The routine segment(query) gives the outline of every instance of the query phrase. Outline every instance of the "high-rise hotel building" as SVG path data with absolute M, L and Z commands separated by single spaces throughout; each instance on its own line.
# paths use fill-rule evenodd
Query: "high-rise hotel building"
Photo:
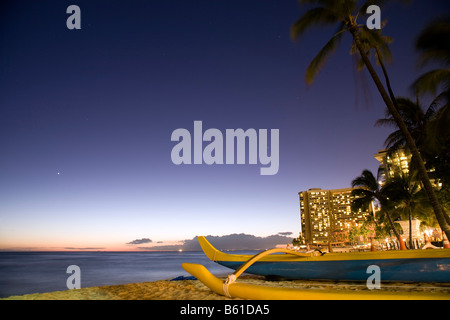
M 409 173 L 409 163 L 411 159 L 411 154 L 406 152 L 403 148 L 399 149 L 389 153 L 387 149 L 379 150 L 377 154 L 374 155 L 375 159 L 376 159 L 380 162 L 380 166 L 384 169 L 384 177 L 380 177 L 384 180 L 388 178 L 392 177 L 397 173 L 403 172 L 404 173 Z
M 327 190 L 323 190 L 319 188 L 314 188 L 306 191 L 299 192 L 302 233 L 303 240 L 308 244 L 313 244 L 333 242 L 347 242 L 350 229 L 355 226 L 360 226 L 364 221 L 367 213 L 360 211 L 354 214 L 351 210 L 351 193 L 354 188 L 350 188 Z

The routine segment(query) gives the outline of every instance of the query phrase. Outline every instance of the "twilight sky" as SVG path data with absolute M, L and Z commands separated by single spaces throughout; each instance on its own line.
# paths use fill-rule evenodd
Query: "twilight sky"
M 308 63 L 334 33 L 334 27 L 310 31 L 300 42 L 293 42 L 289 35 L 290 27 L 304 11 L 295 0 L 227 0 L 37 1 L 2 1 L 0 12 L 0 250 L 62 250 L 66 248 L 101 248 L 105 250 L 134 250 L 134 239 L 151 239 L 153 244 L 189 239 L 197 235 L 244 233 L 263 237 L 289 231 L 296 237 L 300 230 L 298 192 L 315 187 L 324 189 L 349 187 L 351 180 L 367 168 L 376 172 L 378 163 L 373 157 L 392 128 L 376 128 L 373 123 L 384 115 L 384 106 L 367 73 L 357 73 L 350 51 L 349 35 L 328 62 L 312 86 L 305 85 L 304 74 Z M 175 165 L 170 158 L 176 142 L 170 141 L 173 130 L 184 128 L 193 133 L 194 121 L 202 121 L 204 131 L 213 127 L 225 134 L 226 129 L 280 129 L 279 172 L 275 175 L 260 175 L 261 164 Z M 395 38 L 391 48 L 395 60 L 388 66 L 396 95 L 409 95 L 408 87 L 423 70 L 417 69 L 417 55 L 413 48 L 414 38 L 428 21 L 439 14 L 450 13 L 448 0 L 421 1 L 417 0 L 408 5 L 391 5 L 381 8 L 382 19 L 389 19 L 383 33 Z M 66 8 L 73 3 L 81 8 L 81 30 L 68 30 Z

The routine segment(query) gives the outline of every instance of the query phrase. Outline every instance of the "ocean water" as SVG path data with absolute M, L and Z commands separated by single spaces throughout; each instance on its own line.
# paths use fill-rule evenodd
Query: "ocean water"
M 191 276 L 180 267 L 183 262 L 198 263 L 203 265 L 216 275 L 232 274 L 233 270 L 223 267 L 209 260 L 203 252 L 0 252 L 0 297 L 65 290 L 68 290 L 66 282 L 71 273 L 66 273 L 68 266 L 76 265 L 80 268 L 81 280 L 81 288 L 95 286 L 112 285 L 172 279 L 181 276 Z

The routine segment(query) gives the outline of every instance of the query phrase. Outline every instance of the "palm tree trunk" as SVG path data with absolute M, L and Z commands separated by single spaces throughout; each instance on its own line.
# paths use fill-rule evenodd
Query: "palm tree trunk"
M 352 35 L 359 52 L 382 98 L 401 131 L 405 137 L 408 146 L 412 154 L 416 159 L 418 165 L 419 175 L 429 199 L 437 220 L 441 228 L 450 239 L 450 226 L 447 222 L 445 216 L 444 211 L 439 202 L 435 194 L 427 173 L 423 160 L 411 135 L 401 117 L 390 98 L 372 65 L 367 55 L 364 50 L 359 38 L 357 25 L 353 21 L 352 25 L 348 29 Z
M 396 99 L 391 86 L 390 81 L 388 76 L 387 71 L 382 60 L 382 58 L 378 48 L 377 47 L 375 48 L 378 58 L 378 60 L 382 69 L 384 77 L 386 82 L 386 86 L 388 90 L 390 98 L 394 105 L 397 110 L 398 110 L 398 107 Z
M 413 245 L 412 232 L 412 210 L 410 205 L 408 205 L 409 211 L 409 241 L 410 249 L 413 249 Z
M 391 228 L 396 236 L 399 242 L 400 248 L 400 250 L 407 250 L 407 249 L 401 236 L 398 231 L 395 227 L 394 223 L 391 216 L 388 211 L 385 210 L 385 212 L 388 218 Z

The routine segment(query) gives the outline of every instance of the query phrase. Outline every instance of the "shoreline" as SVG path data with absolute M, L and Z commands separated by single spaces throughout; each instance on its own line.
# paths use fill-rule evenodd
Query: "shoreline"
M 158 280 L 158 281 L 134 283 L 117 285 L 90 287 L 85 288 L 50 292 L 8 296 L 10 297 L 0 298 L 0 300 L 242 300 L 235 298 L 229 298 L 216 294 L 198 280 Z M 319 281 L 315 280 L 269 281 L 262 278 L 249 275 L 250 276 L 242 276 L 239 281 L 245 283 L 268 286 L 275 286 L 287 288 L 309 289 L 316 290 L 339 290 L 351 292 L 369 290 L 364 282 Z M 381 291 L 408 292 L 419 292 L 428 293 L 439 292 L 448 295 L 450 300 L 450 283 L 417 283 L 387 282 L 381 284 Z

